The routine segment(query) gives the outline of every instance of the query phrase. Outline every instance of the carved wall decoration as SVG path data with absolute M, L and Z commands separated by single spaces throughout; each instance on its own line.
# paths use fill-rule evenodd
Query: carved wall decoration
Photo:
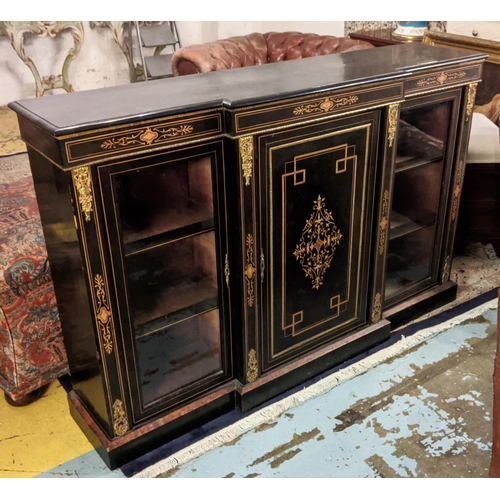
M 41 97 L 47 90 L 58 89 L 63 89 L 67 92 L 73 92 L 73 88 L 69 79 L 69 68 L 71 63 L 78 55 L 81 49 L 84 38 L 84 31 L 82 23 L 77 21 L 5 21 L 5 29 L 11 41 L 11 44 L 17 54 L 28 67 L 32 73 L 35 79 L 36 97 Z M 73 38 L 74 45 L 69 51 L 64 61 L 61 74 L 41 77 L 39 72 L 34 62 L 27 54 L 25 48 L 25 36 L 31 34 L 36 35 L 42 38 L 47 37 L 55 38 L 61 33 L 66 30 L 70 31 Z
M 309 219 L 306 221 L 300 241 L 293 254 L 302 266 L 306 276 L 310 278 L 314 289 L 318 289 L 323 283 L 323 279 L 324 275 L 331 264 L 335 250 L 341 239 L 342 235 L 338 229 L 331 213 L 325 207 L 325 199 L 318 195 L 317 199 L 314 203 L 314 210 Z

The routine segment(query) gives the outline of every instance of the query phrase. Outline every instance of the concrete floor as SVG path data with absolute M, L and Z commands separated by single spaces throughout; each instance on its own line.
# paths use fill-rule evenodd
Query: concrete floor
M 278 418 L 239 437 L 227 445 L 214 449 L 191 461 L 164 473 L 159 477 L 196 478 L 280 477 L 285 478 L 374 478 L 378 477 L 463 478 L 487 478 L 491 445 L 492 376 L 496 329 L 496 308 L 463 325 L 451 328 L 410 351 L 376 367 L 284 413 Z

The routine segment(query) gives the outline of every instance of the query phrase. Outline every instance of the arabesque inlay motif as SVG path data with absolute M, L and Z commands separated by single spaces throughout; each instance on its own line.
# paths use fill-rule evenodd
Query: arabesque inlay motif
M 326 113 L 336 108 L 351 105 L 356 103 L 359 99 L 359 97 L 354 95 L 350 95 L 352 96 L 337 98 L 326 98 L 316 102 L 309 104 L 296 107 L 293 111 L 293 115 L 302 115 L 312 113 Z
M 193 125 L 181 125 L 166 128 L 159 126 L 142 129 L 131 135 L 112 138 L 110 138 L 101 143 L 101 148 L 107 150 L 136 145 L 150 145 L 161 142 L 166 139 L 187 135 L 191 134 L 194 130 Z
M 439 74 L 420 79 L 417 83 L 417 87 L 424 87 L 438 85 L 443 85 L 450 82 L 464 78 L 466 75 L 466 71 L 453 71 L 451 72 L 442 72 Z
M 335 250 L 343 236 L 337 227 L 333 218 L 332 213 L 325 208 L 325 199 L 318 195 L 317 199 L 314 203 L 314 210 L 309 219 L 306 221 L 300 241 L 293 254 L 300 263 L 306 275 L 312 280 L 313 289 L 318 289 L 323 283 L 323 278 L 325 273 L 330 266 L 334 255 Z
M 113 350 L 113 346 L 111 332 L 111 312 L 108 304 L 104 281 L 102 275 L 97 274 L 94 279 L 94 286 L 96 294 L 95 314 L 98 322 L 99 332 L 101 334 L 103 342 L 103 346 L 107 354 L 111 354 Z
M 253 236 L 250 234 L 248 234 L 246 240 L 246 264 L 244 272 L 247 286 L 247 303 L 249 307 L 253 307 L 255 294 L 254 291 L 254 280 L 256 272 L 255 263 L 254 264 Z

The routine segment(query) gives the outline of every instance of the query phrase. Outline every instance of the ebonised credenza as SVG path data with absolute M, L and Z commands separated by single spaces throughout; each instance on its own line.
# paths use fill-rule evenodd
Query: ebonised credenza
M 473 103 L 485 56 L 471 52 L 409 43 L 367 50 L 14 102 L 9 106 L 17 112 L 22 135 L 27 144 L 71 371 L 70 406 L 73 416 L 112 469 L 235 407 L 246 411 L 386 339 L 394 326 L 455 298 L 457 285 L 449 280 L 454 238 Z

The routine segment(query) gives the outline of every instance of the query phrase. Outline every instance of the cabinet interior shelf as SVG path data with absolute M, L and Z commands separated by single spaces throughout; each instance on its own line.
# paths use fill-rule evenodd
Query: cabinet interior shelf
M 210 310 L 218 306 L 218 290 L 209 277 L 196 282 L 192 282 L 181 287 L 177 286 L 170 287 L 158 296 L 156 302 L 156 306 L 147 310 L 138 311 L 134 318 L 134 330 L 136 338 L 144 336 L 189 318 L 193 316 Z
M 439 155 L 431 158 L 409 157 L 397 156 L 396 161 L 395 169 L 396 173 L 398 172 L 407 170 L 443 160 L 444 159 L 443 155 Z
M 434 214 L 429 214 L 423 217 L 421 221 L 418 223 L 410 219 L 395 211 L 391 211 L 391 218 L 389 234 L 389 240 L 393 240 L 400 237 L 404 236 L 433 225 L 436 221 Z
M 135 338 L 138 339 L 148 336 L 166 328 L 172 326 L 197 315 L 206 313 L 212 310 L 218 309 L 218 299 L 216 295 L 188 306 L 184 308 L 151 320 L 141 324 L 135 328 Z
M 214 230 L 214 218 L 213 217 L 199 221 L 174 229 L 170 230 L 151 236 L 138 239 L 124 245 L 124 252 L 125 256 L 133 255 L 163 245 L 188 237 L 195 236 L 209 231 Z

